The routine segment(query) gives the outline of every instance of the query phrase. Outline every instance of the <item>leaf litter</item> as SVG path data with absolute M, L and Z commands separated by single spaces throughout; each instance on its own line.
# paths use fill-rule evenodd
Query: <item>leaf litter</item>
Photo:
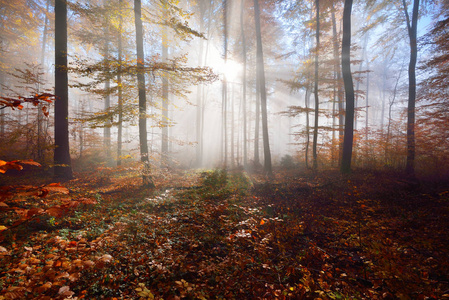
M 449 293 L 448 264 L 448 192 L 444 189 L 412 191 L 402 183 L 381 175 L 365 174 L 349 178 L 334 174 L 278 174 L 275 180 L 268 183 L 254 174 L 251 179 L 243 173 L 217 170 L 203 173 L 167 174 L 156 177 L 158 191 L 148 191 L 139 187 L 135 177 L 125 176 L 99 180 L 94 173 L 67 184 L 72 195 L 62 194 L 58 196 L 92 199 L 90 204 L 76 206 L 66 215 L 45 217 L 38 226 L 32 222 L 25 222 L 13 230 L 7 230 L 0 248 L 0 299 L 335 299 L 447 299 Z M 58 184 L 53 192 L 64 191 Z M 103 171 L 114 174 L 114 169 Z

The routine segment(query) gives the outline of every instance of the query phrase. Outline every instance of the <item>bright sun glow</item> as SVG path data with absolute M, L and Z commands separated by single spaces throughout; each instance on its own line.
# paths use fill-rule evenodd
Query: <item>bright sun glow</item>
M 226 77 L 227 81 L 232 82 L 236 81 L 239 77 L 241 74 L 242 69 L 242 65 L 239 63 L 235 61 L 231 60 L 227 60 L 226 64 L 223 64 L 222 70 L 220 70 Z
M 222 55 L 216 47 L 212 47 L 209 54 L 211 66 L 215 73 L 220 75 L 222 79 L 224 74 L 228 82 L 236 82 L 242 73 L 242 64 L 239 63 L 233 60 L 228 59 L 225 65 Z

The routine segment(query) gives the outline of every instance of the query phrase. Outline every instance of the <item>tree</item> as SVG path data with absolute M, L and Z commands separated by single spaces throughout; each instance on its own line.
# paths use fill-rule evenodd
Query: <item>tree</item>
M 69 179 L 73 178 L 69 144 L 69 131 L 68 108 L 68 82 L 67 59 L 67 2 L 64 0 L 56 0 L 55 3 L 55 94 L 56 98 L 55 105 L 55 127 L 54 131 L 55 135 L 54 168 L 54 174 L 57 179 Z
M 110 24 L 108 7 L 105 7 L 106 11 L 104 18 L 104 51 L 105 67 L 106 79 L 104 83 L 104 89 L 105 93 L 104 98 L 104 109 L 106 113 L 111 107 L 111 96 L 110 90 L 111 86 L 110 73 L 109 75 L 110 69 L 109 59 L 110 53 L 110 43 L 109 39 L 110 33 Z M 106 150 L 106 160 L 109 161 L 111 160 L 111 118 L 108 118 L 105 124 L 103 134 L 103 140 L 104 146 Z M 106 0 L 103 0 L 103 5 L 106 6 Z
M 163 125 L 162 129 L 161 142 L 161 166 L 166 167 L 168 164 L 168 140 L 169 138 L 168 133 L 169 119 L 168 115 L 169 93 L 169 85 L 168 72 L 162 72 L 162 115 L 163 119 L 162 123 Z M 162 59 L 165 64 L 168 60 L 168 33 L 167 28 L 164 24 L 162 31 Z M 165 18 L 167 9 L 167 5 L 163 5 L 163 15 Z
M 342 51 L 342 72 L 344 84 L 346 103 L 346 110 L 344 134 L 341 168 L 341 173 L 349 173 L 351 169 L 351 165 L 353 141 L 354 115 L 354 102 L 355 100 L 353 83 L 350 64 L 351 29 L 351 22 L 352 0 L 345 0 L 343 16 L 343 28 Z
M 222 136 L 223 134 L 222 141 L 223 145 L 222 149 L 223 153 L 223 160 L 224 168 L 227 168 L 228 153 L 227 152 L 227 101 L 228 97 L 227 92 L 227 81 L 226 74 L 223 74 L 222 89 Z M 228 46 L 228 28 L 227 21 L 228 9 L 227 0 L 223 0 L 223 18 L 224 30 L 223 34 L 224 38 L 223 42 L 224 52 L 224 63 L 227 64 Z
M 318 67 L 319 67 L 318 61 L 319 55 L 320 41 L 319 37 L 320 31 L 320 22 L 319 18 L 320 18 L 319 0 L 315 0 L 316 14 L 316 30 L 315 34 L 316 40 L 315 66 L 314 90 L 315 108 L 314 128 L 313 137 L 313 146 L 312 150 L 313 154 L 313 169 L 316 170 L 318 166 L 317 159 L 317 149 L 319 117 L 319 97 L 318 93 L 319 77 Z
M 143 163 L 142 178 L 144 186 L 152 188 L 154 187 L 150 173 L 149 155 L 148 150 L 147 133 L 146 100 L 146 91 L 145 82 L 144 63 L 143 32 L 141 8 L 141 0 L 134 0 L 134 12 L 135 20 L 136 40 L 137 62 L 138 99 L 139 109 L 139 138 L 141 162 Z
M 243 165 L 246 169 L 247 165 L 247 118 L 246 99 L 247 77 L 246 73 L 247 65 L 247 58 L 246 40 L 244 28 L 244 0 L 241 0 L 240 24 L 241 35 L 242 41 L 242 52 L 243 68 L 242 83 L 243 87 L 242 91 L 243 113 Z
M 117 57 L 118 65 L 117 75 L 118 103 L 118 121 L 117 128 L 118 126 L 117 139 L 117 165 L 119 166 L 121 165 L 122 147 L 122 142 L 123 120 L 123 99 L 122 76 L 122 54 L 123 50 L 122 39 L 123 19 L 122 14 L 123 4 L 123 0 L 119 0 L 119 16 L 118 33 L 118 59 Z
M 256 33 L 257 44 L 256 61 L 257 59 L 256 72 L 257 80 L 259 84 L 259 89 L 258 93 L 260 94 L 262 117 L 262 127 L 264 155 L 264 169 L 268 176 L 272 177 L 273 175 L 272 171 L 271 156 L 269 140 L 268 128 L 267 111 L 267 99 L 265 81 L 264 61 L 263 56 L 262 38 L 261 34 L 260 21 L 260 11 L 259 4 L 258 0 L 254 0 L 255 21 Z
M 410 44 L 410 59 L 408 71 L 409 81 L 409 94 L 408 99 L 407 122 L 407 150 L 406 173 L 414 177 L 415 167 L 415 113 L 416 91 L 416 74 L 417 52 L 418 52 L 417 45 L 417 29 L 419 5 L 419 0 L 414 0 L 412 16 L 411 22 L 409 15 L 406 2 L 402 0 Z

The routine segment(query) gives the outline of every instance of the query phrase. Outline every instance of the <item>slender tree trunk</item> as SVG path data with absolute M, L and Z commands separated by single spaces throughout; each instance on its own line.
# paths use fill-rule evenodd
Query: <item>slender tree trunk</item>
M 385 145 L 385 157 L 387 157 L 389 150 L 390 140 L 391 128 L 392 112 L 392 108 L 395 102 L 398 87 L 401 76 L 403 69 L 403 64 L 402 64 L 393 90 L 393 94 L 392 99 L 389 104 L 388 117 L 387 133 L 386 138 Z M 388 162 L 387 159 L 386 162 Z
M 337 30 L 335 14 L 335 7 L 333 3 L 331 10 L 332 25 L 333 39 L 333 47 L 334 69 L 334 79 L 333 94 L 334 98 L 333 105 L 333 122 L 332 141 L 333 149 L 332 153 L 333 155 L 332 159 L 332 163 L 339 161 L 340 155 L 337 155 L 337 160 L 334 154 L 335 150 L 336 134 L 336 119 L 338 114 L 339 117 L 341 112 L 339 108 L 337 113 L 337 103 L 338 105 L 338 109 L 342 100 L 341 97 L 341 76 L 339 56 L 339 50 Z M 339 138 L 341 134 L 341 129 L 338 125 Z M 339 141 L 337 144 L 338 145 L 342 144 Z
M 44 118 L 43 117 L 42 105 L 40 102 L 38 106 L 37 121 L 38 128 L 37 137 L 37 156 L 39 161 L 43 161 L 43 148 L 44 144 L 42 139 L 43 137 Z M 41 59 L 41 65 L 45 74 L 47 70 L 44 66 L 45 64 L 45 56 L 47 40 L 48 22 L 48 18 L 47 13 L 49 12 L 50 0 L 47 0 L 46 6 L 44 26 L 42 42 Z M 44 139 L 45 141 L 45 136 Z
M 411 24 L 405 0 L 403 0 L 403 6 L 406 17 L 408 31 L 410 43 L 410 59 L 408 72 L 409 78 L 409 97 L 408 101 L 407 124 L 407 150 L 406 173 L 411 176 L 415 176 L 415 112 L 416 90 L 416 79 L 417 47 L 417 29 L 419 5 L 419 0 L 414 0 Z
M 122 161 L 121 159 L 122 155 L 122 151 L 123 119 L 123 98 L 122 75 L 122 37 L 123 23 L 122 10 L 123 0 L 119 0 L 119 25 L 118 48 L 118 64 L 119 62 L 118 69 L 117 79 L 118 91 L 118 122 L 117 145 L 117 166 L 120 166 Z
M 235 88 L 234 84 L 231 83 L 231 95 L 230 99 L 231 113 L 231 159 L 231 167 L 234 168 L 235 164 L 235 126 L 234 128 L 235 122 L 235 96 L 235 92 L 234 88 Z
M 362 77 L 362 72 L 366 54 L 367 42 L 368 42 L 367 35 L 365 35 L 365 36 L 362 49 L 361 60 L 358 71 L 359 81 L 358 79 L 356 83 L 355 96 L 355 110 L 357 110 L 359 100 L 360 92 L 360 84 Z M 355 114 L 354 119 L 354 130 L 358 130 L 358 119 L 357 114 Z
M 196 99 L 197 97 L 196 110 L 196 139 L 197 143 L 196 148 L 196 166 L 201 168 L 202 164 L 202 150 L 203 146 L 202 127 L 203 126 L 202 119 L 203 96 L 202 92 L 203 88 L 203 85 L 199 84 L 197 86 L 197 92 Z M 206 8 L 206 3 L 201 0 L 198 4 L 200 7 L 200 32 L 204 32 L 204 19 Z M 200 38 L 199 42 L 199 46 L 198 65 L 201 66 L 203 65 L 203 56 L 204 40 Z
M 254 161 L 255 167 L 259 167 L 260 165 L 260 154 L 259 150 L 260 132 L 260 106 L 261 108 L 260 99 L 260 92 L 259 94 L 260 86 L 259 80 L 256 75 L 256 93 L 255 106 L 256 106 L 255 113 L 255 129 L 254 150 Z
M 351 164 L 353 141 L 354 111 L 354 90 L 350 64 L 351 29 L 351 22 L 352 0 L 345 0 L 343 18 L 343 29 L 342 52 L 342 69 L 346 99 L 346 111 L 344 135 L 341 169 L 341 173 L 349 173 L 351 170 Z
M 318 128 L 319 122 L 319 102 L 318 87 L 319 83 L 318 81 L 319 77 L 318 70 L 318 62 L 320 42 L 319 36 L 320 30 L 319 11 L 320 13 L 319 6 L 319 0 L 315 0 L 316 12 L 316 42 L 315 65 L 315 74 L 314 87 L 315 109 L 314 123 L 313 144 L 313 149 L 312 147 L 313 155 L 313 169 L 315 170 L 318 168 L 317 155 Z
M 365 122 L 366 136 L 366 140 L 368 140 L 369 134 L 369 95 L 370 77 L 370 72 L 369 67 L 370 69 L 370 64 L 368 60 L 367 65 L 367 71 L 368 69 L 367 77 L 366 96 L 366 115 Z
M 65 0 L 55 0 L 55 93 L 56 97 L 55 106 L 55 124 L 54 133 L 55 137 L 54 164 L 55 164 L 54 173 L 55 178 L 65 180 L 73 178 L 70 153 L 69 142 L 68 101 L 68 83 L 67 60 L 67 4 Z
M 105 27 L 104 54 L 105 64 L 106 80 L 104 83 L 105 94 L 104 99 L 104 109 L 105 113 L 109 113 L 110 105 L 111 107 L 110 88 L 110 84 L 109 73 L 110 69 L 109 62 L 109 18 L 107 15 L 105 18 Z M 106 160 L 109 165 L 111 158 L 111 120 L 108 118 L 105 123 L 103 135 L 103 141 L 106 152 Z M 106 0 L 103 0 L 103 4 L 106 8 Z
M 264 65 L 263 52 L 261 32 L 260 23 L 260 10 L 258 0 L 254 0 L 255 18 L 256 31 L 257 47 L 256 59 L 257 59 L 256 71 L 259 83 L 261 104 L 262 118 L 262 131 L 263 135 L 264 155 L 264 169 L 268 176 L 271 177 L 273 176 L 271 160 L 271 154 L 270 149 L 268 129 L 267 106 L 267 100 L 265 78 Z
M 226 74 L 223 74 L 222 91 L 222 107 L 223 129 L 222 127 L 223 133 L 223 137 L 222 141 L 223 145 L 224 159 L 223 163 L 226 170 L 227 166 L 228 155 L 227 150 L 227 120 L 227 81 Z M 227 4 L 227 0 L 223 0 L 224 20 L 223 19 L 224 27 L 224 63 L 227 63 L 228 34 L 227 21 L 227 11 L 228 9 Z
M 167 167 L 169 163 L 168 158 L 168 133 L 169 119 L 168 115 L 169 91 L 169 86 L 168 73 L 164 71 L 162 79 L 162 107 L 163 123 L 161 141 L 161 167 Z M 168 33 L 166 27 L 164 27 L 162 37 L 162 58 L 163 62 L 168 62 L 168 39 L 167 35 Z
M 144 64 L 143 31 L 141 11 L 141 0 L 134 0 L 134 7 L 135 23 L 136 33 L 137 67 L 138 94 L 139 96 L 139 135 L 140 149 L 141 161 L 143 164 L 142 180 L 144 186 L 152 188 L 154 187 L 150 173 L 150 169 L 148 148 L 147 133 L 146 102 L 146 90 L 144 68 Z
M 307 170 L 309 167 L 309 158 L 310 138 L 310 118 L 309 105 L 311 92 L 310 91 L 311 87 L 307 87 L 306 89 L 305 98 L 306 118 L 306 138 L 305 157 L 305 163 Z
M 247 85 L 247 72 L 246 40 L 244 28 L 244 0 L 241 0 L 241 10 L 240 19 L 242 42 L 242 55 L 243 67 L 242 84 L 243 88 L 242 91 L 243 113 L 243 165 L 245 169 L 247 166 L 247 142 L 248 144 L 247 137 L 247 110 L 246 105 L 247 99 L 246 101 Z

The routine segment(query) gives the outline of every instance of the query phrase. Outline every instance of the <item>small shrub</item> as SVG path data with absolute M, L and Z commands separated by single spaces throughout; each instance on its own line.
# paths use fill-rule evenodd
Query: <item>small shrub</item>
M 291 169 L 296 167 L 296 165 L 292 156 L 288 154 L 282 157 L 280 163 L 281 167 L 287 169 Z

